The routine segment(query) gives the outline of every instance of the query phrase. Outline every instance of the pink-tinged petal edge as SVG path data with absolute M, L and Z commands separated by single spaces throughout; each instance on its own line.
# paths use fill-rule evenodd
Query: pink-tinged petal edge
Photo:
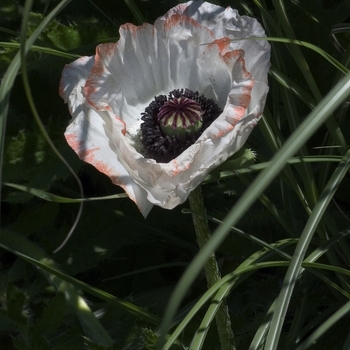
M 105 108 L 102 108 L 94 102 L 95 101 L 89 97 L 99 89 L 100 85 L 99 79 L 102 75 L 107 74 L 106 69 L 100 56 L 113 56 L 116 47 L 119 43 L 104 43 L 106 44 L 101 44 L 96 47 L 95 59 L 95 63 L 91 71 L 84 88 L 84 92 L 88 103 L 92 105 L 95 109 L 100 110 L 104 110 L 111 111 L 111 108 L 109 106 L 105 106 Z

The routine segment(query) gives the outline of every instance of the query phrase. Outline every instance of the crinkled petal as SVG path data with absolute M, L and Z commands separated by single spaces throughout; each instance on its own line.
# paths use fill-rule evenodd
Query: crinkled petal
M 165 94 L 177 88 L 186 88 L 203 93 L 208 97 L 213 97 L 213 92 L 207 78 L 203 77 L 196 61 L 205 48 L 202 43 L 213 42 L 212 33 L 206 28 L 200 25 L 192 19 L 186 16 L 176 15 L 164 21 L 156 21 L 154 26 L 147 24 L 137 27 L 131 24 L 122 25 L 120 29 L 120 41 L 115 44 L 102 44 L 97 47 L 95 58 L 96 62 L 86 83 L 85 92 L 88 101 L 95 109 L 112 111 L 125 122 L 128 127 L 139 120 L 140 115 L 155 96 L 161 94 Z
M 229 7 L 225 8 L 207 2 L 199 1 L 189 1 L 189 2 L 178 5 L 167 12 L 161 19 L 165 20 L 175 14 L 185 15 L 193 19 L 205 27 L 212 31 L 215 39 L 227 37 L 233 40 L 230 45 L 231 50 L 241 49 L 245 51 L 247 60 L 246 63 L 247 70 L 251 72 L 255 79 L 267 82 L 267 73 L 270 63 L 270 46 L 267 41 L 259 40 L 237 40 L 252 37 L 262 37 L 266 36 L 262 27 L 256 19 L 246 16 L 239 16 L 238 11 Z
M 60 94 L 68 104 L 73 118 L 66 131 L 65 136 L 68 143 L 83 161 L 91 164 L 101 172 L 110 177 L 114 184 L 121 186 L 132 200 L 136 203 L 144 216 L 147 216 L 153 205 L 147 199 L 147 192 L 138 185 L 135 182 L 123 165 L 120 163 L 116 154 L 110 146 L 110 141 L 111 135 L 109 130 L 113 129 L 112 124 L 119 125 L 120 132 L 125 131 L 125 127 L 124 123 L 107 112 L 97 112 L 87 103 L 84 94 L 84 89 L 85 83 L 94 63 L 94 57 L 83 57 L 66 66 L 63 72 L 60 84 Z

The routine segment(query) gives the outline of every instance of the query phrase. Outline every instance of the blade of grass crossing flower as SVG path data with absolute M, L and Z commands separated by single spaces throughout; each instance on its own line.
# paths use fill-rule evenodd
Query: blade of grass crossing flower
M 231 209 L 222 225 L 216 230 L 210 240 L 197 255 L 191 263 L 181 278 L 174 291 L 171 297 L 162 322 L 160 338 L 156 349 L 161 349 L 174 316 L 189 287 L 194 281 L 208 257 L 223 241 L 230 230 L 257 199 L 259 195 L 263 192 L 284 167 L 287 163 L 288 159 L 295 154 L 298 150 L 327 119 L 342 102 L 346 99 L 350 92 L 350 75 L 346 75 L 315 108 L 286 142 L 273 159 L 270 166 L 260 173 L 247 191 L 240 197 L 235 206 Z
M 324 58 L 336 68 L 338 72 L 342 73 L 342 75 L 348 73 L 348 69 L 345 65 L 341 63 L 325 51 L 315 45 L 308 42 L 303 41 L 295 39 L 286 38 L 280 37 L 275 37 L 271 35 L 272 36 L 264 37 L 265 38 L 257 37 L 251 37 L 244 40 L 266 40 L 270 42 L 276 42 L 290 44 L 304 47 L 312 50 L 316 52 Z
M 269 9 L 268 8 L 264 0 L 258 1 L 260 0 L 254 0 L 254 2 L 259 9 L 263 20 L 264 26 L 265 29 L 266 27 L 266 32 L 271 34 L 272 33 L 279 37 L 283 37 L 282 32 L 279 27 L 275 20 L 272 18 L 267 9 Z M 272 36 L 274 35 L 269 35 Z
M 84 197 L 84 192 L 82 184 L 80 180 L 77 175 L 72 168 L 65 159 L 60 153 L 47 132 L 45 127 L 42 122 L 38 113 L 33 99 L 29 82 L 28 75 L 26 68 L 26 51 L 21 49 L 20 54 L 21 52 L 22 70 L 21 68 L 22 75 L 22 79 L 27 99 L 35 120 L 42 134 L 49 145 L 56 155 L 69 170 L 77 182 L 79 187 L 80 195 L 82 197 Z M 23 11 L 21 33 L 20 37 L 21 47 L 26 47 L 26 42 L 27 24 L 32 4 L 32 0 L 27 0 L 25 4 L 24 13 Z M 83 203 L 85 202 L 80 202 L 79 209 L 75 221 L 72 226 L 65 239 L 59 247 L 55 249 L 55 253 L 59 251 L 66 243 L 70 237 L 73 233 L 80 219 L 83 208 Z
M 267 349 L 277 349 L 279 339 L 284 319 L 288 306 L 300 269 L 301 265 L 310 242 L 317 227 L 322 218 L 325 211 L 340 183 L 350 167 L 350 149 L 344 158 L 343 162 L 339 164 L 324 190 L 321 194 L 320 199 L 316 204 L 304 229 L 294 253 L 293 258 L 286 274 L 281 291 L 278 298 L 277 306 L 277 310 L 273 316 L 271 323 L 271 327 L 268 334 L 265 347 Z
M 350 301 L 348 301 L 340 308 L 330 317 L 320 326 L 304 341 L 295 349 L 298 350 L 303 350 L 308 349 L 311 345 L 316 344 L 319 339 L 332 327 L 350 312 Z

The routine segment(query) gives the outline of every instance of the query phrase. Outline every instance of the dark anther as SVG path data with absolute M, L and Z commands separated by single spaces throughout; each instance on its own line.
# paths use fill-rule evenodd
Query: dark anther
M 222 112 L 221 110 L 213 99 L 209 99 L 198 93 L 187 89 L 177 89 L 170 92 L 167 96 L 158 94 L 141 115 L 143 122 L 141 125 L 141 140 L 143 147 L 143 155 L 148 158 L 152 158 L 159 162 L 167 163 L 179 155 L 196 141 L 203 132 Z M 187 121 L 180 123 L 182 128 L 187 126 L 192 128 L 186 132 L 174 127 L 176 123 L 172 120 L 178 117 L 183 119 L 186 114 L 186 108 L 189 108 Z M 164 132 L 164 116 L 166 116 L 167 127 L 173 127 L 172 134 Z M 174 112 L 171 116 L 171 106 L 178 102 L 173 99 L 178 99 L 179 103 L 184 105 L 174 108 Z M 160 112 L 161 107 L 169 101 L 174 101 L 174 104 L 168 103 L 164 109 Z M 193 126 L 197 120 L 198 122 L 197 127 L 193 128 Z M 188 99 L 196 102 L 192 103 Z M 160 121 L 163 123 L 161 126 Z

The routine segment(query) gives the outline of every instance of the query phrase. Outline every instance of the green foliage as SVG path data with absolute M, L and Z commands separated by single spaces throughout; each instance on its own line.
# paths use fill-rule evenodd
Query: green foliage
M 178 1 L 92 1 L 74 0 L 37 33 L 36 31 L 54 10 L 59 1 L 35 1 L 26 23 L 27 37 L 34 35 L 36 47 L 29 51 L 26 63 L 30 87 L 39 116 L 52 142 L 78 175 L 84 187 L 86 200 L 79 222 L 67 244 L 56 254 L 52 253 L 66 237 L 76 218 L 80 197 L 76 180 L 58 158 L 34 120 L 15 63 L 20 41 L 19 31 L 24 1 L 0 0 L 0 71 L 2 82 L 0 93 L 0 120 L 3 133 L 2 192 L 0 246 L 0 343 L 4 348 L 69 350 L 74 349 L 156 349 L 162 336 L 167 343 L 161 349 L 200 349 L 218 349 L 218 338 L 213 320 L 217 304 L 225 297 L 228 303 L 238 349 L 314 349 L 349 349 L 350 244 L 349 239 L 349 163 L 350 125 L 348 115 L 348 80 L 341 80 L 349 66 L 349 28 L 350 6 L 347 0 L 328 1 L 258 0 L 241 2 L 219 1 L 222 6 L 229 5 L 260 19 L 271 41 L 273 52 L 268 102 L 263 119 L 248 140 L 249 145 L 211 173 L 204 182 L 203 191 L 213 235 L 207 251 L 202 250 L 199 255 L 187 202 L 170 212 L 155 207 L 145 221 L 129 198 L 123 198 L 122 190 L 92 167 L 82 163 L 66 143 L 62 134 L 71 116 L 57 93 L 62 66 L 80 55 L 93 55 L 97 43 L 117 40 L 119 23 L 153 21 Z M 200 272 L 210 249 L 216 251 L 223 278 L 208 291 L 204 277 Z M 167 308 L 169 301 L 180 308 L 174 316 Z M 10 85 L 11 96 L 5 93 L 7 81 Z

